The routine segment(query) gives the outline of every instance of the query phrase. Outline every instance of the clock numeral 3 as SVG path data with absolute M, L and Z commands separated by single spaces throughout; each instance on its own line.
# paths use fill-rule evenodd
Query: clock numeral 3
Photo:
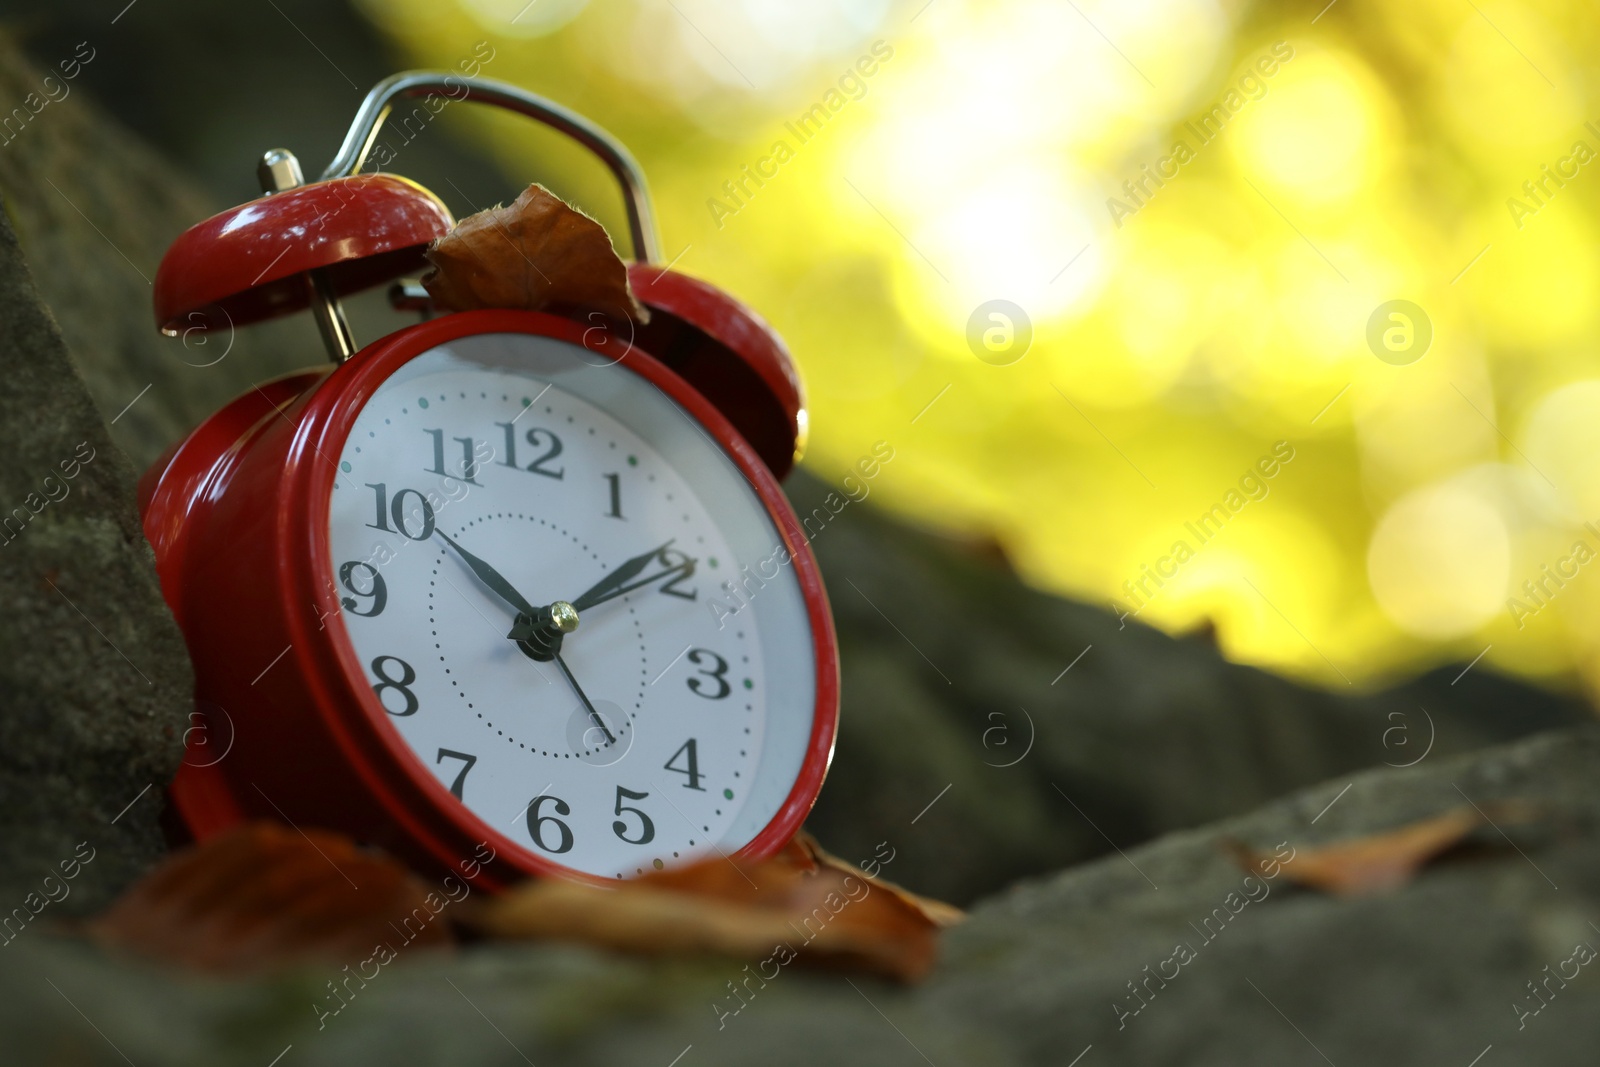
M 627 843 L 638 845 L 648 844 L 654 839 L 655 829 L 652 820 L 641 809 L 623 804 L 623 799 L 636 800 L 644 800 L 650 795 L 646 792 L 635 792 L 618 785 L 616 791 L 614 814 L 621 816 L 626 812 L 637 815 L 641 824 L 640 836 L 636 838 L 627 837 L 628 824 L 619 819 L 613 822 L 613 832 L 618 838 Z
M 540 810 L 545 802 L 552 802 L 556 813 L 561 816 L 571 816 L 570 805 L 552 795 L 542 795 L 535 798 L 529 805 L 526 818 L 531 838 L 538 847 L 553 854 L 560 854 L 570 851 L 573 846 L 573 836 L 569 827 L 553 815 L 541 815 Z M 554 848 L 544 840 L 543 829 L 546 824 L 553 824 L 559 834 L 558 844 Z
M 474 441 L 469 437 L 458 437 L 452 439 L 462 446 L 462 480 L 473 485 L 479 485 L 475 478 L 479 466 L 475 458 Z M 434 465 L 424 470 L 446 477 L 456 477 L 444 469 L 444 435 L 442 430 L 432 429 L 423 431 L 432 436 Z
M 441 763 L 443 759 L 447 757 L 464 761 L 463 765 L 450 788 L 451 793 L 458 799 L 462 799 L 465 779 L 468 773 L 475 764 L 477 756 L 447 749 L 439 748 L 435 764 Z
M 413 489 L 404 489 L 397 493 L 387 509 L 387 483 L 365 483 L 367 487 L 375 490 L 377 523 L 364 524 L 368 527 L 390 532 L 397 530 L 411 540 L 422 541 L 431 537 L 434 531 L 435 521 L 433 508 L 421 492 Z M 420 533 L 412 534 L 406 520 L 420 517 L 422 529 Z M 416 497 L 420 507 L 415 507 L 408 514 L 404 502 L 408 495 Z M 390 526 L 388 520 L 392 516 L 394 527 Z
M 687 682 L 689 688 L 697 695 L 710 700 L 718 700 L 726 698 L 731 691 L 731 686 L 724 676 L 729 671 L 729 663 L 722 657 L 709 649 L 692 649 L 688 654 L 688 660 L 698 665 L 705 664 L 707 656 L 716 666 L 707 669 L 703 667 L 696 673 L 705 676 L 715 683 L 715 689 L 698 677 L 690 677 Z
M 418 697 L 408 688 L 416 681 L 415 671 L 409 664 L 397 657 L 384 655 L 376 658 L 371 662 L 371 668 L 380 680 L 373 688 L 380 702 L 388 713 L 397 717 L 403 717 L 415 714 L 419 707 Z M 405 702 L 402 710 L 396 711 L 384 703 L 384 691 L 389 689 L 396 690 L 401 694 Z M 385 664 L 391 662 L 399 665 L 400 678 L 391 678 L 385 668 Z
M 376 567 L 364 561 L 351 561 L 342 564 L 339 570 L 339 581 L 352 596 L 341 597 L 340 602 L 343 608 L 353 614 L 368 617 L 379 615 L 384 610 L 387 600 L 386 583 Z M 357 587 L 354 578 L 363 567 L 370 586 L 369 591 L 363 591 Z M 371 599 L 370 610 L 359 610 L 356 598 Z
M 525 439 L 529 445 L 537 448 L 541 448 L 540 437 L 548 439 L 548 449 L 524 468 L 519 468 L 516 456 L 516 439 L 513 423 L 495 423 L 505 432 L 505 458 L 500 462 L 504 465 L 559 480 L 564 479 L 564 467 L 553 469 L 545 466 L 563 452 L 563 446 L 559 437 L 552 431 L 537 427 L 531 428 L 526 432 Z
M 698 791 L 706 791 L 698 784 L 703 775 L 698 769 L 697 741 L 691 738 L 675 752 L 663 768 L 685 775 L 688 779 L 684 787 Z M 684 767 L 676 766 L 680 757 L 684 757 Z

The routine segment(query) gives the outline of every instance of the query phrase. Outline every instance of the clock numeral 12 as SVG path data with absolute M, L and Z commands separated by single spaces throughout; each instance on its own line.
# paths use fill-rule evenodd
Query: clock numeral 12
M 495 423 L 505 432 L 505 455 L 500 464 L 516 469 L 524 469 L 529 472 L 560 480 L 564 479 L 564 468 L 551 468 L 546 466 L 563 452 L 562 441 L 553 431 L 539 427 L 530 428 L 526 433 L 525 439 L 529 445 L 538 448 L 542 447 L 541 438 L 548 439 L 548 448 L 524 468 L 519 467 L 516 456 L 516 439 L 513 423 Z
M 479 485 L 475 478 L 478 467 L 474 454 L 474 443 L 471 437 L 458 437 L 452 439 L 462 446 L 462 480 L 473 485 Z M 446 477 L 455 477 L 444 469 L 444 434 L 442 430 L 434 429 L 423 431 L 433 437 L 434 466 L 425 470 Z

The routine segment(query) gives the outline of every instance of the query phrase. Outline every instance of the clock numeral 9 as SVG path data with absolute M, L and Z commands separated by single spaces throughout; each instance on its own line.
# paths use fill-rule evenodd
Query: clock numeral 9
M 352 561 L 342 564 L 339 570 L 339 581 L 353 596 L 341 597 L 340 602 L 343 608 L 353 614 L 368 617 L 377 616 L 384 610 L 387 600 L 386 583 L 374 565 L 363 561 Z M 369 591 L 363 591 L 357 587 L 355 580 L 357 574 L 363 567 L 370 586 Z M 356 598 L 371 599 L 370 610 L 359 610 Z
M 652 820 L 641 809 L 623 804 L 623 799 L 636 800 L 644 800 L 650 795 L 646 792 L 635 792 L 618 785 L 616 791 L 614 814 L 621 816 L 626 812 L 637 815 L 641 824 L 640 836 L 636 838 L 627 837 L 628 824 L 619 819 L 613 822 L 613 832 L 618 838 L 627 843 L 638 845 L 648 844 L 654 839 L 655 829 Z
M 364 525 L 388 532 L 398 531 L 411 540 L 422 541 L 432 536 L 435 526 L 434 510 L 422 492 L 412 489 L 404 489 L 397 493 L 386 509 L 387 493 L 386 483 L 364 483 L 376 492 L 376 522 Z M 407 521 L 420 515 L 421 533 L 413 534 L 410 530 Z M 414 507 L 408 513 L 404 503 L 408 495 L 416 497 L 421 508 Z M 393 528 L 387 523 L 391 515 L 394 523 Z
M 569 827 L 553 815 L 542 815 L 540 809 L 546 801 L 553 802 L 555 812 L 561 816 L 571 816 L 570 805 L 552 795 L 542 795 L 535 798 L 528 807 L 526 818 L 530 835 L 534 843 L 543 850 L 555 854 L 561 854 L 570 851 L 573 846 L 573 836 Z M 545 842 L 543 835 L 543 827 L 547 824 L 553 824 L 559 834 L 559 844 L 553 847 Z
M 697 695 L 710 700 L 718 700 L 726 698 L 731 691 L 731 684 L 724 678 L 729 669 L 729 663 L 722 657 L 709 649 L 693 649 L 688 654 L 688 659 L 698 665 L 705 664 L 707 656 L 715 665 L 709 669 L 703 667 L 696 673 L 705 676 L 715 683 L 716 689 L 698 677 L 690 677 L 687 682 L 689 688 Z
M 541 437 L 548 439 L 548 448 L 525 468 L 519 468 L 516 456 L 516 440 L 513 423 L 496 423 L 505 433 L 505 457 L 499 462 L 503 465 L 560 480 L 564 479 L 564 467 L 552 469 L 545 466 L 563 452 L 562 442 L 555 433 L 547 429 L 536 427 L 528 429 L 525 436 L 527 443 L 535 448 L 543 447 L 540 442 Z
M 374 658 L 370 667 L 380 680 L 373 688 L 380 702 L 388 713 L 397 717 L 403 717 L 415 714 L 419 708 L 419 700 L 409 687 L 416 681 L 416 673 L 410 665 L 397 657 L 385 655 Z M 402 710 L 396 711 L 384 703 L 384 691 L 389 689 L 396 690 L 401 694 L 405 702 Z M 384 667 L 386 663 L 398 664 L 400 673 L 399 678 L 391 678 Z

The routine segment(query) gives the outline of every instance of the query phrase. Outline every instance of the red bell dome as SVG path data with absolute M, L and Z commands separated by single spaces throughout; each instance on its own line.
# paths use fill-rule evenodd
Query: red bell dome
M 186 329 L 241 325 L 307 308 L 311 298 L 303 274 L 319 270 L 336 297 L 356 292 L 424 268 L 427 244 L 450 231 L 454 219 L 437 196 L 408 179 L 384 174 L 359 174 L 286 189 L 224 211 L 188 229 L 175 240 L 161 261 L 154 283 L 154 305 L 158 328 L 171 335 Z
M 759 315 L 723 291 L 693 277 L 646 263 L 628 264 L 629 283 L 636 298 L 650 310 L 651 322 L 638 328 L 636 344 L 684 378 L 726 415 L 762 458 L 775 477 L 783 479 L 804 450 L 807 427 L 803 387 L 795 363 L 780 337 Z

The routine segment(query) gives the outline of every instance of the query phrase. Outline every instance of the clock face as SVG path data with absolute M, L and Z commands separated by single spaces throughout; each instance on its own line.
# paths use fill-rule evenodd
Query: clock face
M 338 457 L 327 534 L 341 621 L 381 716 L 431 775 L 478 819 L 545 861 L 602 878 L 624 878 L 747 845 L 778 813 L 800 776 L 816 712 L 816 650 L 805 598 L 778 528 L 745 475 L 689 414 L 643 377 L 568 342 L 525 333 L 473 335 L 430 349 L 403 365 L 378 388 L 355 418 Z

